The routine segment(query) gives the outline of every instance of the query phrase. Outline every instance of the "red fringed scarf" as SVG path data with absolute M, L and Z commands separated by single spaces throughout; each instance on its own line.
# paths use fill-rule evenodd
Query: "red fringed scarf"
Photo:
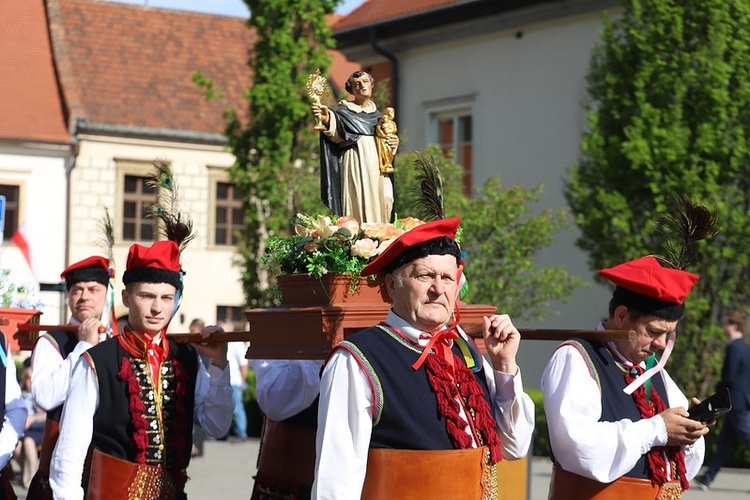
M 468 424 L 473 430 L 479 445 L 488 445 L 490 452 L 490 457 L 493 462 L 499 462 L 502 458 L 501 443 L 495 429 L 496 423 L 489 406 L 483 396 L 483 390 L 476 380 L 475 376 L 455 354 L 451 353 L 453 357 L 453 365 L 452 370 L 448 361 L 437 355 L 428 355 L 425 359 L 424 364 L 430 385 L 436 396 L 439 413 L 446 418 L 446 430 L 455 448 L 460 449 L 468 449 L 472 447 L 472 438 L 465 430 Z M 457 397 L 463 401 L 467 417 L 474 422 L 467 422 L 459 415 L 460 407 Z
M 121 367 L 118 373 L 118 378 L 126 383 L 129 401 L 128 406 L 134 431 L 131 437 L 131 444 L 136 451 L 135 462 L 141 464 L 146 464 L 146 451 L 148 444 L 148 439 L 146 430 L 147 426 L 147 422 L 143 416 L 145 406 L 141 399 L 141 387 L 132 369 L 129 359 L 123 358 L 121 363 Z
M 662 446 L 652 448 L 647 454 L 647 459 L 652 485 L 660 486 L 669 481 L 666 473 L 667 463 L 665 456 L 676 465 L 678 475 L 683 491 L 690 487 L 687 478 L 684 453 L 679 446 Z M 642 418 L 650 418 L 667 409 L 666 405 L 652 385 L 651 388 L 649 401 L 646 397 L 645 386 L 641 385 L 633 394 L 633 398 Z M 630 384 L 639 375 L 644 372 L 641 367 L 635 366 L 629 371 L 625 373 L 626 384 Z

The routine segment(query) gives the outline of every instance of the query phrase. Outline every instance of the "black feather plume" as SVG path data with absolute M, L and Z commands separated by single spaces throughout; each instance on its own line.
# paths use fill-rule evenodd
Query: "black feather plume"
M 109 262 L 109 267 L 114 268 L 114 260 L 113 249 L 115 244 L 114 231 L 114 223 L 106 206 L 104 208 L 104 214 L 98 225 L 102 236 L 100 236 L 95 243 L 103 249 Z
M 689 195 L 684 194 L 671 200 L 666 211 L 662 216 L 657 231 L 664 239 L 665 256 L 656 256 L 662 261 L 674 268 L 681 269 L 687 269 L 695 263 L 697 255 L 696 246 L 697 242 L 715 236 L 719 230 L 717 223 L 718 217 L 715 209 L 712 213 L 703 203 L 693 202 Z
M 415 177 L 415 184 L 412 190 L 413 200 L 410 204 L 410 208 L 414 211 L 414 215 L 424 221 L 442 220 L 445 216 L 443 202 L 442 180 L 440 172 L 434 160 L 431 156 L 417 152 L 414 164 L 418 171 Z
M 181 210 L 180 205 L 179 193 L 170 161 L 164 160 L 155 160 L 153 164 L 154 170 L 148 177 L 146 181 L 147 185 L 157 190 L 159 202 L 149 205 L 147 215 L 158 218 L 163 224 L 166 237 L 176 243 L 182 251 L 188 243 L 196 237 L 193 226 L 193 220 Z

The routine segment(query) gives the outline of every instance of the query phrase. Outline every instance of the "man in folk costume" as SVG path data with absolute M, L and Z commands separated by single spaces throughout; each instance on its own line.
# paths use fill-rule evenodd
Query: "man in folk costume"
M 564 500 L 572 498 L 606 500 L 625 498 L 640 499 L 678 499 L 701 467 L 704 455 L 704 435 L 710 430 L 706 424 L 688 418 L 688 401 L 663 367 L 674 343 L 677 324 L 684 311 L 684 301 L 699 277 L 683 270 L 664 267 L 652 256 L 636 259 L 598 272 L 616 286 L 609 305 L 609 319 L 598 328 L 631 331 L 629 340 L 607 343 L 573 339 L 558 347 L 547 364 L 542 377 L 542 387 L 554 465 L 549 499 Z M 656 364 L 655 353 L 663 350 L 661 360 Z
M 190 458 L 194 419 L 212 437 L 224 436 L 232 423 L 233 400 L 229 377 L 226 343 L 198 347 L 211 361 L 210 374 L 202 367 L 195 347 L 166 339 L 166 329 L 177 308 L 182 288 L 182 274 L 177 243 L 161 240 L 148 247 L 135 244 L 130 248 L 123 280 L 122 300 L 129 312 L 127 325 L 120 335 L 90 349 L 83 354 L 74 371 L 67 400 L 63 408 L 59 438 L 52 460 L 50 482 L 56 499 L 83 499 L 82 476 L 89 444 L 92 449 L 86 495 L 90 499 L 168 499 L 185 498 L 186 471 Z M 211 327 L 202 332 L 207 335 Z
M 496 463 L 502 459 L 522 458 L 528 451 L 534 425 L 534 404 L 524 392 L 516 357 L 521 336 L 507 315 L 484 317 L 483 333 L 489 361 L 481 356 L 472 340 L 458 326 L 458 311 L 455 307 L 462 270 L 461 253 L 455 239 L 459 218 L 450 218 L 427 223 L 404 233 L 362 271 L 362 275 L 381 274 L 393 305 L 384 323 L 349 336 L 332 351 L 322 374 L 318 420 L 316 474 L 312 498 L 414 498 L 497 498 Z
M 92 256 L 66 267 L 61 276 L 66 285 L 68 306 L 71 313 L 69 324 L 78 326 L 77 331 L 54 330 L 47 332 L 40 336 L 36 343 L 31 357 L 32 375 L 31 391 L 35 402 L 47 412 L 47 418 L 42 446 L 39 469 L 32 480 L 27 496 L 30 499 L 52 498 L 52 492 L 48 483 L 50 461 L 59 431 L 59 422 L 74 366 L 83 352 L 96 345 L 108 335 L 99 333 L 107 328 L 102 321 L 102 315 L 109 296 L 110 270 L 109 262 L 105 257 Z

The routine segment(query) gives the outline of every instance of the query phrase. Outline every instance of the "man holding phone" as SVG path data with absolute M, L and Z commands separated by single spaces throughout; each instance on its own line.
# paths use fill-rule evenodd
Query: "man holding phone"
M 704 436 L 709 430 L 705 423 L 688 418 L 688 401 L 663 367 L 663 362 L 656 363 L 655 353 L 665 349 L 664 362 L 674 342 L 677 324 L 684 311 L 684 301 L 699 277 L 683 270 L 662 267 L 654 257 L 644 257 L 599 271 L 600 275 L 616 285 L 609 307 L 609 317 L 598 329 L 630 331 L 629 340 L 607 343 L 575 339 L 564 343 L 554 352 L 543 373 L 542 387 L 554 465 L 549 498 L 553 500 L 576 498 L 607 500 L 618 498 L 679 498 L 701 466 L 704 455 Z

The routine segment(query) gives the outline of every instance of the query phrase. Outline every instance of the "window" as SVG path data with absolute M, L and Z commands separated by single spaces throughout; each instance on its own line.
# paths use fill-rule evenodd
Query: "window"
M 233 324 L 236 332 L 245 330 L 246 319 L 243 312 L 244 308 L 241 306 L 225 306 L 217 305 L 216 312 L 217 324 L 225 321 Z
M 122 239 L 132 241 L 150 241 L 154 240 L 156 224 L 156 219 L 145 216 L 149 207 L 157 202 L 157 191 L 147 185 L 147 177 L 125 174 L 123 180 L 122 202 L 123 200 Z
M 0 185 L 0 195 L 5 196 L 6 200 L 5 212 L 4 239 L 9 239 L 18 230 L 19 220 L 19 204 L 20 188 L 16 185 Z
M 437 142 L 444 154 L 448 154 L 452 153 L 455 162 L 463 167 L 464 171 L 464 189 L 467 194 L 471 193 L 473 179 L 472 174 L 473 147 L 472 140 L 472 116 L 469 110 L 468 114 L 460 113 L 442 113 L 434 115 L 437 126 L 438 133 Z
M 236 186 L 232 183 L 218 181 L 216 185 L 214 237 L 214 243 L 217 245 L 237 245 L 237 232 L 242 230 L 244 226 L 244 217 L 241 199 Z

